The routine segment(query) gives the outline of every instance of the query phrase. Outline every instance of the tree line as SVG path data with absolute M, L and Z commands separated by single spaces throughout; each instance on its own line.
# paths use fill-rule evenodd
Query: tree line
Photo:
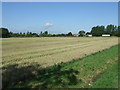
M 44 31 L 43 33 L 42 30 L 39 34 L 31 32 L 23 33 L 22 32 L 18 33 L 8 32 L 10 31 L 6 28 L 0 28 L 0 37 L 4 38 L 13 37 L 66 37 L 73 36 L 75 35 L 71 33 L 73 32 L 69 32 L 66 34 L 49 34 L 48 31 Z M 92 27 L 91 31 L 89 32 L 85 32 L 84 30 L 80 30 L 78 33 L 78 36 L 86 36 L 90 34 L 93 36 L 102 36 L 102 34 L 110 34 L 112 36 L 119 36 L 120 38 L 120 26 L 116 26 L 111 24 L 109 25 L 105 26 L 107 27 L 103 26 L 98 26 Z
M 112 36 L 120 36 L 120 26 L 117 27 L 117 26 L 111 24 L 109 25 L 105 26 L 107 27 L 103 26 L 99 26 L 93 27 L 90 33 L 94 36 L 102 36 L 102 34 L 110 34 Z

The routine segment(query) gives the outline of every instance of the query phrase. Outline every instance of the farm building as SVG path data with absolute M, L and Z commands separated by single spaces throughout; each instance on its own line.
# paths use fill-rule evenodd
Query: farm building
M 72 35 L 78 37 L 80 35 L 78 34 L 74 34 Z
M 92 37 L 92 34 L 87 34 L 86 36 L 88 37 Z
M 111 35 L 109 34 L 102 34 L 103 37 L 109 37 Z

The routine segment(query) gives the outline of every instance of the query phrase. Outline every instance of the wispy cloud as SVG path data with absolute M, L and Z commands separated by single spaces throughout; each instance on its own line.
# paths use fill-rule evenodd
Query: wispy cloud
M 54 25 L 51 23 L 46 23 L 45 22 L 44 27 L 50 27 Z

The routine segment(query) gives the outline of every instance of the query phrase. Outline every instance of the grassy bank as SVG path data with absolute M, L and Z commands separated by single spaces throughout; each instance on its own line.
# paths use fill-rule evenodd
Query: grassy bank
M 105 70 L 104 74 L 99 77 L 93 84 L 91 87 L 94 88 L 107 88 L 105 87 L 110 88 L 118 88 L 118 63 L 114 63 L 111 67 L 106 70 Z

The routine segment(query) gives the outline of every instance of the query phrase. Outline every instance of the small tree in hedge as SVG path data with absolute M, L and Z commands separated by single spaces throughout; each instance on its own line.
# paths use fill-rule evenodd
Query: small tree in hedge
M 10 37 L 9 32 L 7 28 L 0 28 L 0 37 L 5 38 L 6 38 Z

